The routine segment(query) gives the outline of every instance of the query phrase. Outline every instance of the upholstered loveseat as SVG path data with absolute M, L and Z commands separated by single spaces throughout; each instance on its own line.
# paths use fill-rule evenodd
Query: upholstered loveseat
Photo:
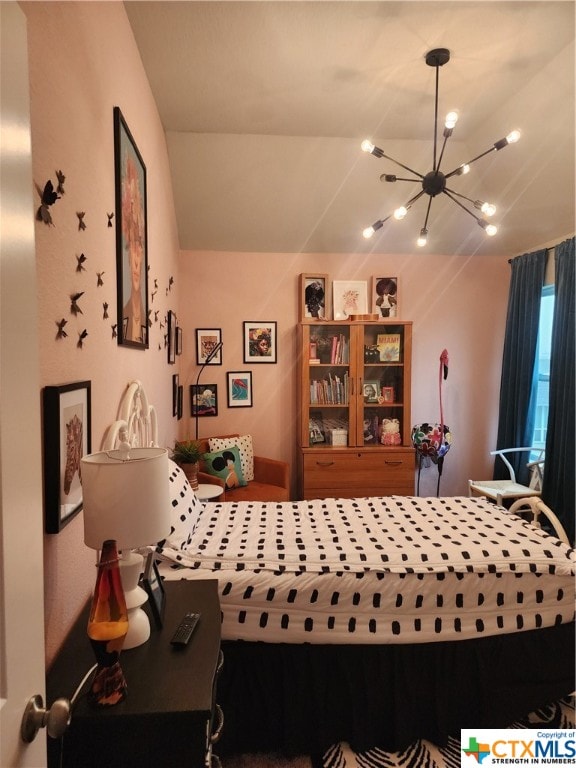
M 289 464 L 283 461 L 253 455 L 251 436 L 242 436 L 234 434 L 199 439 L 200 444 L 203 454 L 213 455 L 214 441 L 218 443 L 217 448 L 224 450 L 226 443 L 236 444 L 240 452 L 245 451 L 241 458 L 246 476 L 246 484 L 238 487 L 226 488 L 226 480 L 208 472 L 207 461 L 201 461 L 198 478 L 200 483 L 208 483 L 220 485 L 223 490 L 223 494 L 219 499 L 229 501 L 286 501 L 290 499 L 290 475 Z M 253 471 L 253 479 L 248 479 L 251 471 Z M 246 471 L 247 464 L 251 466 L 251 470 Z

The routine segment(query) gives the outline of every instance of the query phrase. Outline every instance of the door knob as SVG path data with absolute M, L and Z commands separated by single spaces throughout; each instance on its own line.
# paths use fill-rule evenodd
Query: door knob
M 46 727 L 48 735 L 52 738 L 60 738 L 66 730 L 71 720 L 71 707 L 69 699 L 58 698 L 47 711 L 44 707 L 42 695 L 34 695 L 28 702 L 21 722 L 21 737 L 24 742 L 31 743 L 35 738 L 40 728 Z

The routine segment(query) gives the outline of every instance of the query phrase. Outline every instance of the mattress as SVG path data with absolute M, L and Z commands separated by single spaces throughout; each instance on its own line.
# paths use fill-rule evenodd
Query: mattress
M 288 643 L 337 644 L 394 644 L 439 642 L 526 631 L 574 621 L 574 551 L 560 541 L 483 499 L 458 498 L 389 497 L 311 500 L 296 502 L 228 502 L 197 505 L 192 509 L 182 500 L 173 533 L 156 548 L 164 578 L 218 578 L 224 639 Z

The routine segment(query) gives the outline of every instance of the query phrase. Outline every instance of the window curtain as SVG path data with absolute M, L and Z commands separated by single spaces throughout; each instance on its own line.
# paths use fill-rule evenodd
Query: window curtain
M 534 425 L 534 408 L 537 386 L 537 371 L 536 364 L 540 305 L 545 273 L 547 250 L 543 249 L 511 259 L 511 278 L 504 345 L 501 379 L 497 449 L 530 446 Z M 508 457 L 514 468 L 518 482 L 527 483 L 529 478 L 526 464 L 529 459 L 527 454 L 512 454 Z M 509 475 L 503 463 L 497 458 L 494 465 L 494 479 L 506 479 Z
M 575 541 L 575 365 L 575 259 L 575 237 L 556 246 L 555 265 L 555 296 L 550 365 L 550 401 L 546 448 L 546 459 L 542 497 L 544 501 L 558 516 L 571 542 Z

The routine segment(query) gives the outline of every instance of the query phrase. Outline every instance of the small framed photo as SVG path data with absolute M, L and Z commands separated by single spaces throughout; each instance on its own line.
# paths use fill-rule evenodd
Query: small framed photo
M 177 419 L 181 421 L 183 414 L 183 385 L 179 385 L 177 395 Z
M 172 376 L 172 415 L 177 417 L 178 409 L 178 397 L 179 377 L 178 373 Z
M 146 167 L 120 109 L 117 105 L 113 110 L 114 128 L 115 199 L 117 282 L 118 344 L 143 349 L 148 349 L 148 287 L 147 283 L 148 269 Z
M 252 374 L 249 370 L 244 372 L 227 372 L 227 401 L 228 407 L 253 407 L 252 386 Z
M 395 394 L 394 387 L 381 387 L 381 399 L 383 403 L 393 403 L 395 400 Z
M 243 323 L 244 333 L 244 363 L 277 363 L 277 323 L 274 321 L 258 322 L 246 321 Z
M 329 312 L 330 298 L 328 290 L 328 274 L 305 274 L 300 274 L 299 293 L 299 310 L 300 320 L 325 320 L 329 319 Z
M 151 551 L 148 555 L 142 579 L 142 585 L 148 596 L 148 603 L 157 629 L 161 629 L 163 625 L 165 602 L 165 592 L 163 583 L 159 573 L 154 555 Z
M 371 312 L 376 313 L 383 318 L 398 317 L 398 277 L 384 277 L 372 276 L 372 282 L 370 308 Z
M 176 315 L 169 309 L 167 316 L 167 360 L 169 364 L 175 364 L 176 346 Z
M 365 380 L 363 384 L 363 397 L 365 403 L 377 403 L 380 391 L 380 385 L 379 381 L 375 380 Z
M 191 414 L 193 417 L 214 416 L 218 415 L 217 384 L 204 384 L 202 385 L 190 385 L 190 402 Z
M 177 356 L 181 355 L 183 350 L 183 335 L 181 326 L 176 326 L 175 352 Z
M 208 357 L 213 350 L 222 340 L 222 334 L 221 329 L 205 329 L 201 328 L 196 330 L 196 365 L 205 365 Z M 222 350 L 220 349 L 216 355 L 210 360 L 209 365 L 222 365 Z
M 80 459 L 91 451 L 91 381 L 83 381 L 60 386 L 46 386 L 43 391 L 43 430 L 45 533 L 58 533 L 81 511 L 83 504 Z
M 351 314 L 365 314 L 368 312 L 367 305 L 367 281 L 333 281 L 333 310 L 334 320 L 347 320 Z

